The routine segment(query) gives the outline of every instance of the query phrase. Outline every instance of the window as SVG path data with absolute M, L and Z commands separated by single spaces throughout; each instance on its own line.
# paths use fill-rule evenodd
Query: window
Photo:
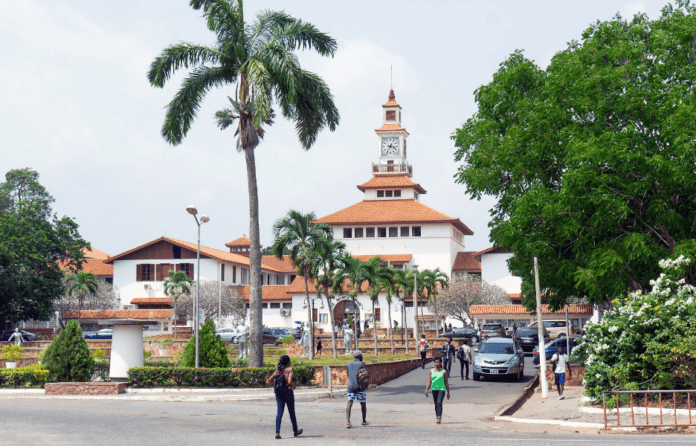
M 263 309 L 268 309 L 268 303 L 263 303 L 262 306 Z
M 233 265 L 232 270 L 232 283 L 236 283 L 236 266 Z
M 140 264 L 136 266 L 136 281 L 154 281 L 154 265 L 146 264 Z
M 279 303 L 270 303 L 270 308 L 273 309 L 279 309 L 281 306 L 281 304 Z
M 363 228 L 355 228 L 354 234 L 355 238 L 363 238 Z
M 381 320 L 381 309 L 379 308 L 375 308 L 375 320 L 376 322 L 380 322 Z
M 328 314 L 320 314 L 319 317 L 319 322 L 325 323 L 328 322 Z
M 394 110 L 389 110 L 391 111 L 386 111 L 386 120 L 391 121 L 395 121 L 396 119 L 396 111 Z
M 409 300 L 405 300 L 404 303 L 404 307 L 408 308 L 412 308 L 413 306 L 413 300 L 411 299 Z
M 399 235 L 399 228 L 397 227 L 390 227 L 389 230 L 389 237 L 398 237 Z
M 292 304 L 291 302 L 287 302 L 282 304 L 282 308 L 286 309 L 290 309 L 292 308 Z
M 278 274 L 276 276 L 276 285 L 283 285 L 283 276 Z
M 458 231 L 454 229 L 453 230 L 453 237 L 457 242 L 462 243 L 462 234 Z
M 393 191 L 389 190 L 388 190 L 386 191 L 385 192 L 385 197 L 392 197 L 393 195 Z
M 225 280 L 225 265 L 223 264 L 221 264 L 221 281 L 224 282 Z
M 290 283 L 291 283 L 295 280 L 296 276 L 297 275 L 291 275 L 290 278 Z
M 246 309 L 249 309 L 250 308 L 250 304 L 248 303 L 246 303 L 245 306 Z
M 181 257 L 181 247 L 177 246 L 173 246 L 173 258 L 176 259 L 180 259 Z
M 418 200 L 419 194 L 416 192 L 414 192 L 414 197 L 417 201 Z
M 352 238 L 352 228 L 344 228 L 343 231 L 343 238 Z
M 369 238 L 374 238 L 375 236 L 375 228 L 366 228 L 366 237 Z
M 158 281 L 162 281 L 166 280 L 169 276 L 169 272 L 172 268 L 173 270 L 173 265 L 169 264 L 160 264 L 156 265 L 156 276 L 155 280 Z
M 318 322 L 318 309 L 316 308 L 314 308 L 312 318 L 314 322 Z
M 404 267 L 404 265 L 402 264 L 392 264 L 392 267 L 395 269 L 403 269 Z
M 407 227 L 401 227 L 401 237 L 409 237 L 409 233 L 410 233 L 409 229 L 411 228 Z
M 248 270 L 244 269 L 241 269 L 241 284 L 243 285 L 247 285 L 248 283 Z
M 187 264 L 181 263 L 176 265 L 176 270 L 179 271 L 185 271 L 190 279 L 194 280 L 194 266 L 195 265 L 186 263 Z
M 393 191 L 394 198 L 395 197 L 401 197 L 401 190 L 397 190 Z
M 377 192 L 377 196 L 378 198 L 383 197 L 384 197 L 384 191 L 382 190 L 378 190 Z
M 421 235 L 421 227 L 419 226 L 414 226 L 412 229 L 412 233 L 413 237 L 420 237 Z
M 387 237 L 387 228 L 377 228 L 378 230 L 378 237 Z

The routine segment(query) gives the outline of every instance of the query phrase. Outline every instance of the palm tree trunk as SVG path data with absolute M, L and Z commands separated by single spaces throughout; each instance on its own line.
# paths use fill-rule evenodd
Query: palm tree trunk
M 329 296 L 328 287 L 328 279 L 325 279 L 326 300 L 329 311 L 331 327 L 332 337 L 332 346 L 333 358 L 337 359 L 336 334 L 336 327 L 334 315 L 334 309 Z
M 405 351 L 408 355 L 409 351 L 408 333 L 407 326 L 407 320 L 405 310 L 405 297 L 402 303 L 402 311 L 401 309 L 402 317 L 402 325 L 403 335 L 401 336 L 405 336 Z M 402 344 L 403 346 L 403 341 L 404 337 L 402 337 Z
M 434 308 L 435 308 L 436 332 L 436 337 L 439 337 L 439 314 L 437 306 L 436 296 L 433 296 Z
M 79 296 L 78 294 L 78 317 L 77 322 L 78 320 L 78 326 L 80 327 L 81 318 L 81 314 L 82 300 L 83 298 L 81 293 Z
M 389 300 L 388 302 L 389 324 L 388 329 L 390 330 L 391 334 L 391 352 L 392 356 L 395 352 L 394 339 L 394 333 L 391 317 L 392 317 L 391 312 L 391 303 Z
M 178 338 L 177 337 L 177 300 L 178 296 L 174 298 L 174 339 Z
M 253 367 L 263 367 L 263 326 L 262 303 L 261 268 L 260 236 L 259 221 L 259 209 L 254 147 L 245 148 L 244 149 L 247 170 L 250 218 L 250 230 L 249 235 L 251 245 L 250 250 L 250 346 L 248 366 Z
M 378 354 L 378 348 L 377 333 L 376 328 L 377 330 L 376 324 L 377 322 L 375 317 L 375 299 L 373 299 L 372 302 L 373 325 L 374 341 L 374 346 L 375 356 L 379 355 Z
M 314 336 L 313 313 L 313 299 L 309 299 L 308 284 L 307 273 L 307 269 L 308 268 L 304 267 L 304 279 L 306 296 L 308 304 L 308 325 L 310 332 L 310 340 L 309 359 L 310 361 L 314 359 Z

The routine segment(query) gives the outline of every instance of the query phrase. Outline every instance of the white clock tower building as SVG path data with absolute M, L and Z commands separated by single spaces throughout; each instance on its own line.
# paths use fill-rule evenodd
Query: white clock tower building
M 412 175 L 412 168 L 407 161 L 407 140 L 409 133 L 401 125 L 401 106 L 396 102 L 395 98 L 394 91 L 390 90 L 389 97 L 387 103 L 382 106 L 383 110 L 383 126 L 375 130 L 378 138 L 378 154 L 379 160 L 378 164 L 373 164 L 373 174 L 386 173 L 394 173 L 407 174 L 410 178 Z

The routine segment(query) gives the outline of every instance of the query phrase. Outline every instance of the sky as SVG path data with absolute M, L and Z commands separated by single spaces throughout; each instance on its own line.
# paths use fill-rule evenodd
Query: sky
M 80 226 L 80 234 L 96 248 L 112 256 L 162 236 L 196 242 L 196 224 L 184 208 L 192 204 L 211 219 L 201 230 L 201 244 L 225 250 L 225 243 L 250 232 L 246 169 L 243 154 L 236 152 L 233 130 L 220 131 L 214 124 L 214 113 L 228 104 L 231 87 L 209 92 L 185 141 L 174 148 L 159 136 L 166 104 L 172 99 L 186 73 L 181 71 L 162 89 L 152 88 L 145 77 L 151 62 L 165 47 L 180 41 L 213 45 L 214 36 L 186 0 L 122 0 L 115 2 L 87 0 L 0 0 L 0 173 L 27 166 L 39 172 L 40 181 L 55 198 L 54 212 L 72 217 Z M 490 247 L 488 224 L 495 197 L 471 200 L 464 185 L 457 184 L 452 133 L 476 113 L 474 90 L 490 82 L 499 65 L 517 48 L 543 68 L 572 40 L 580 40 L 582 31 L 597 20 L 609 20 L 619 12 L 624 18 L 640 12 L 657 19 L 666 0 L 633 2 L 608 0 L 558 1 L 370 1 L 246 0 L 244 7 L 248 23 L 262 10 L 281 10 L 311 23 L 337 40 L 338 48 L 334 58 L 324 58 L 307 51 L 297 53 L 303 67 L 320 75 L 329 85 L 342 119 L 335 132 L 323 131 L 310 151 L 302 150 L 291 122 L 278 118 L 256 151 L 262 245 L 272 244 L 272 224 L 291 208 L 324 216 L 363 200 L 357 185 L 371 179 L 371 163 L 378 159 L 376 128 L 382 125 L 381 112 L 391 86 L 402 109 L 402 125 L 409 131 L 408 154 L 415 180 L 428 191 L 420 202 L 461 220 L 475 232 L 464 239 L 467 251 Z

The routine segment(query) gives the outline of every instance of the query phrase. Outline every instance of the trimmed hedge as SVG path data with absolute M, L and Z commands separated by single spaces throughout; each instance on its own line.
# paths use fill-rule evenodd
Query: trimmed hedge
M 275 371 L 275 367 L 249 368 L 204 368 L 162 367 L 135 367 L 128 370 L 129 385 L 133 387 L 155 387 L 166 386 L 189 387 L 224 388 L 241 387 L 267 387 L 266 380 Z M 314 380 L 315 370 L 313 366 L 297 365 L 293 367 L 296 384 L 309 384 Z
M 15 388 L 24 387 L 43 387 L 45 383 L 49 381 L 50 372 L 40 367 L 31 366 L 13 369 L 0 369 L 0 387 L 11 387 Z

